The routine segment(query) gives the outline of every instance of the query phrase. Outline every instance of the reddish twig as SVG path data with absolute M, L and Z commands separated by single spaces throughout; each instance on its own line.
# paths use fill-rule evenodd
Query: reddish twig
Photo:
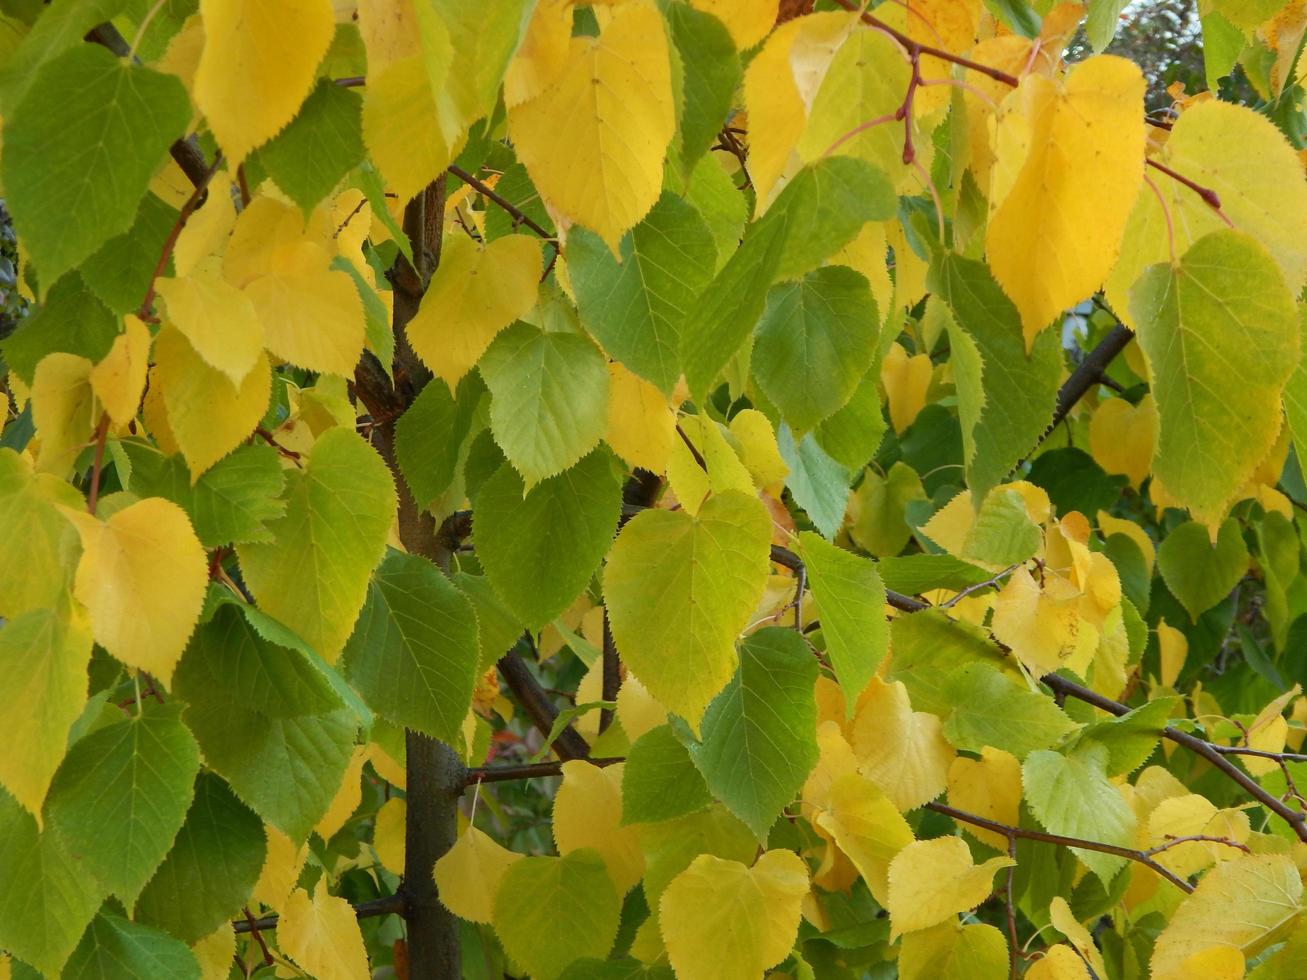
M 264 965 L 269 966 L 273 965 L 275 960 L 261 933 L 259 924 L 254 918 L 247 905 L 246 906 L 241 909 L 245 920 L 248 925 L 248 931 L 252 936 L 261 949 L 264 959 Z
M 223 161 L 222 153 L 219 153 L 214 162 L 205 172 L 182 207 L 163 245 L 137 314 L 140 319 L 155 322 L 152 307 L 157 279 L 162 275 L 173 252 L 180 234 L 189 219 L 205 198 L 207 187 Z
M 98 502 L 102 468 L 110 420 L 107 413 L 102 413 L 94 433 L 95 449 L 90 477 L 87 505 L 88 514 L 95 515 Z

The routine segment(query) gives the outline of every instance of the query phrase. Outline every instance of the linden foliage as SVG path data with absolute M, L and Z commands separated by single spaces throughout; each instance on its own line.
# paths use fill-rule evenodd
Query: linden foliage
M 1199 4 L 1209 93 L 1162 92 L 1109 46 L 1123 0 L 889 0 L 871 10 L 762 0 L 61 0 L 0 2 L 0 173 L 29 314 L 1 344 L 8 406 L 0 447 L 0 692 L 8 710 L 0 781 L 0 977 L 160 977 L 436 975 L 409 952 L 418 929 L 444 929 L 472 976 L 748 978 L 1290 978 L 1307 976 L 1305 768 L 1307 579 L 1301 574 L 1307 405 L 1298 298 L 1307 282 L 1307 180 L 1285 128 L 1300 133 L 1302 2 L 1211 0 Z M 405 755 L 434 737 L 470 769 L 538 763 L 549 778 L 466 789 L 456 841 L 434 865 L 404 852 L 426 815 Z M 432 880 L 455 922 L 402 906 Z

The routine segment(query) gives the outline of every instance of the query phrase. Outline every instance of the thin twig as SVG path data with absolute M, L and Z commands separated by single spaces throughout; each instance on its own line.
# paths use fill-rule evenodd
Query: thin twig
M 513 781 L 560 775 L 564 760 L 514 765 L 488 766 L 468 768 L 465 780 L 465 787 L 483 783 Z M 623 757 L 602 757 L 585 760 L 596 767 L 605 767 L 627 761 Z
M 483 196 L 497 205 L 511 216 L 517 224 L 523 224 L 543 238 L 551 242 L 556 242 L 555 236 L 538 223 L 518 207 L 500 195 L 487 185 L 459 166 L 451 165 L 447 169 L 449 173 L 466 183 Z
M 273 965 L 275 961 L 272 953 L 263 937 L 258 923 L 247 906 L 242 908 L 244 923 L 248 925 L 248 932 L 252 935 L 262 952 L 264 960 L 264 965 L 269 966 Z
M 1225 837 L 1199 834 L 1195 835 L 1173 836 L 1168 835 L 1164 843 L 1148 849 L 1142 852 L 1146 856 L 1151 857 L 1164 852 L 1181 844 L 1199 842 L 1215 843 L 1237 849 L 1247 854 L 1252 854 L 1251 849 L 1246 845 Z
M 360 903 L 354 906 L 355 915 L 359 919 L 374 917 L 393 913 L 403 915 L 405 910 L 404 898 L 401 891 L 391 895 Z M 231 923 L 234 932 L 239 934 L 270 930 L 277 927 L 279 917 L 274 914 L 254 920 L 236 920 Z
M 107 413 L 102 413 L 96 428 L 94 435 L 95 448 L 89 486 L 87 505 L 88 514 L 95 515 L 97 508 L 104 454 L 107 440 L 107 436 L 110 420 Z
M 154 320 L 151 310 L 155 293 L 156 282 L 163 273 L 176 245 L 180 234 L 187 222 L 204 198 L 207 187 L 223 161 L 223 156 L 219 151 L 213 163 L 195 185 L 193 190 L 180 211 L 163 245 L 137 314 L 143 320 Z
M 966 597 L 979 591 L 996 585 L 1003 579 L 1020 567 L 1022 563 L 1015 563 L 983 581 L 967 587 L 961 590 L 948 600 L 940 604 L 939 608 L 944 609 L 951 608 Z

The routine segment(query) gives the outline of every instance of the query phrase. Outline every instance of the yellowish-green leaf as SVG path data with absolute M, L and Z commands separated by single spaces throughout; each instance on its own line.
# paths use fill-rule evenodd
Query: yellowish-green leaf
M 362 980 L 370 975 L 368 959 L 358 921 L 349 902 L 342 898 L 328 894 L 326 875 L 319 879 L 313 896 L 303 889 L 295 891 L 285 903 L 278 922 L 277 937 L 281 950 L 313 976 L 322 980 Z
M 166 305 L 167 320 L 182 333 L 200 357 L 210 366 L 224 373 L 234 385 L 240 385 L 257 363 L 263 347 L 263 328 L 252 304 L 245 294 L 217 275 L 198 270 L 189 276 L 160 280 L 155 287 Z
M 38 471 L 61 478 L 65 477 L 82 450 L 89 442 L 97 420 L 95 400 L 90 378 L 93 365 L 85 358 L 69 353 L 57 352 L 45 356 L 37 365 L 31 389 L 31 415 L 41 441 L 37 462 Z
M 492 923 L 494 902 L 503 874 L 523 856 L 507 850 L 474 826 L 469 826 L 450 849 L 435 863 L 434 876 L 441 902 L 459 917 L 474 922 L 488 924 Z
M 899 956 L 899 975 L 902 980 L 1002 980 L 1009 976 L 1009 957 L 1006 939 L 996 926 L 980 923 L 961 924 L 955 921 L 946 921 L 934 927 L 904 935 Z M 1034 973 L 1026 973 L 1028 979 Z
M 81 494 L 68 484 L 48 474 L 35 474 L 30 459 L 4 447 L 0 452 L 0 525 L 7 530 L 0 540 L 0 616 L 13 620 L 27 611 L 52 609 L 71 587 L 79 540 L 77 534 L 59 511 L 56 504 L 76 509 L 85 505 Z
M 891 935 L 901 935 L 934 926 L 957 914 L 972 909 L 990 895 L 995 872 L 1016 863 L 1006 856 L 994 857 L 976 867 L 966 843 L 961 837 L 949 836 L 910 843 L 894 858 L 889 867 L 889 889 L 887 907 L 891 920 Z
M 825 810 L 816 816 L 816 823 L 831 835 L 835 842 L 853 863 L 878 902 L 883 905 L 889 900 L 889 867 L 894 857 L 915 839 L 911 829 L 891 800 L 871 781 L 853 771 L 835 779 L 830 785 Z
M 562 764 L 563 783 L 555 797 L 552 820 L 553 835 L 560 854 L 567 854 L 583 848 L 591 848 L 603 858 L 609 874 L 619 894 L 623 895 L 639 881 L 644 869 L 644 861 L 635 829 L 621 826 L 623 763 L 599 768 L 584 760 L 573 760 Z
M 90 382 L 95 396 L 116 425 L 125 426 L 135 418 L 145 387 L 152 338 L 149 329 L 135 316 L 129 315 L 124 318 L 125 331 L 116 337 L 108 354 L 91 369 Z
M 914 809 L 937 797 L 945 789 L 949 767 L 956 753 L 944 738 L 939 716 L 925 712 L 913 711 L 906 688 L 901 681 L 888 684 L 874 677 L 861 697 L 852 725 L 851 740 L 862 773 L 878 785 L 902 812 Z

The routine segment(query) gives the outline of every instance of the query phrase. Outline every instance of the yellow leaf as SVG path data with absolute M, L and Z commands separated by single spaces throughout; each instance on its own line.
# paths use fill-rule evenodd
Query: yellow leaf
M 854 772 L 839 778 L 831 784 L 827 810 L 816 817 L 817 825 L 830 833 L 835 842 L 854 864 L 877 901 L 883 905 L 889 900 L 889 867 L 894 857 L 915 839 L 910 827 L 890 800 L 875 784 Z
M 370 974 L 367 955 L 358 922 L 351 905 L 345 899 L 328 894 L 325 874 L 319 881 L 312 897 L 304 890 L 298 888 L 286 902 L 278 923 L 277 936 L 281 950 L 318 980 L 368 980 Z
M 1023 565 L 1011 574 L 996 598 L 992 629 L 995 637 L 1010 647 L 1019 660 L 1037 677 L 1058 669 L 1082 650 L 1082 624 L 1078 595 L 1063 597 L 1047 594 Z
M 1069 946 L 1060 944 L 1049 948 L 1041 958 L 1025 973 L 1025 980 L 1090 980 L 1090 974 L 1080 956 Z
M 124 317 L 124 332 L 116 337 L 108 354 L 90 370 L 90 381 L 93 392 L 115 425 L 125 426 L 135 418 L 145 387 L 152 338 L 148 327 L 137 317 L 130 314 Z
M 891 940 L 901 934 L 928 928 L 979 905 L 991 894 L 993 877 L 997 871 L 1015 864 L 1010 858 L 1003 856 L 993 858 L 978 866 L 974 865 L 969 848 L 960 837 L 950 836 L 910 843 L 890 862 L 887 908 L 891 921 Z
M 324 269 L 330 262 L 330 234 L 334 229 L 328 227 L 325 209 L 316 209 L 307 222 L 299 209 L 287 201 L 266 195 L 255 196 L 236 222 L 222 260 L 222 274 L 231 284 L 242 288 L 265 275 L 290 275 Z
M 395 190 L 400 201 L 408 201 L 438 176 L 449 164 L 460 146 L 461 140 L 450 138 L 450 131 L 458 127 L 450 115 L 451 107 L 434 97 L 429 63 L 423 55 L 415 54 L 395 61 L 369 74 L 363 100 L 362 125 L 365 146 L 389 187 Z
M 271 370 L 265 355 L 261 356 L 238 389 L 227 376 L 206 364 L 179 331 L 165 326 L 156 337 L 152 386 L 159 389 L 166 407 L 168 429 L 186 459 L 193 481 L 248 437 L 259 423 L 267 407 L 271 392 Z
M 817 728 L 818 762 L 805 781 L 801 793 L 802 802 L 816 811 L 823 811 L 830 807 L 832 786 L 845 775 L 857 773 L 857 760 L 841 729 L 840 722 L 844 717 L 843 693 L 836 688 L 834 693 L 837 697 L 833 713 L 833 720 L 820 721 Z M 818 685 L 819 690 L 826 678 L 819 676 Z
M 886 8 L 883 16 L 888 24 L 897 28 L 919 43 L 959 54 L 969 51 L 974 44 L 983 7 L 980 0 L 908 0 L 903 5 Z M 951 95 L 947 82 L 952 76 L 952 66 L 940 58 L 924 57 L 920 59 L 920 73 L 926 84 L 918 89 L 913 103 L 914 115 L 924 116 L 946 106 Z
M 1246 960 L 1241 950 L 1228 946 L 1214 946 L 1200 951 L 1187 958 L 1181 968 L 1180 973 L 1187 980 L 1242 980 L 1246 975 Z
M 245 287 L 245 292 L 262 324 L 267 349 L 279 358 L 308 370 L 351 377 L 363 349 L 366 329 L 362 305 L 355 284 L 346 272 L 323 268 L 298 274 L 262 276 Z
M 756 487 L 778 498 L 789 471 L 780 454 L 778 443 L 770 421 L 757 409 L 748 408 L 740 411 L 730 420 L 729 430 L 739 447 L 741 461 L 752 476 Z
M 488 924 L 492 923 L 494 899 L 503 875 L 512 864 L 523 856 L 507 850 L 474 826 L 469 826 L 449 851 L 435 863 L 434 876 L 441 902 L 456 915 L 468 921 Z
M 366 62 L 370 72 L 376 72 L 395 61 L 421 52 L 420 28 L 412 0 L 357 0 L 357 24 L 366 52 Z
M 236 940 L 234 931 L 230 923 L 225 923 L 215 931 L 192 945 L 191 949 L 201 968 L 200 980 L 227 980 L 230 974 L 233 958 L 236 952 Z
M 849 266 L 867 278 L 878 310 L 884 320 L 893 309 L 894 285 L 890 276 L 888 262 L 888 244 L 885 224 L 878 222 L 867 222 L 856 237 L 830 258 L 829 264 Z M 869 36 L 875 36 L 875 32 L 867 32 Z
M 186 337 L 197 354 L 211 367 L 225 374 L 234 385 L 240 385 L 258 362 L 264 345 L 264 331 L 251 300 L 241 291 L 212 272 L 197 270 L 189 276 L 159 280 L 156 288 L 165 305 L 167 321 Z
M 1144 396 L 1136 407 L 1122 398 L 1111 398 L 1103 402 L 1094 413 L 1089 424 L 1090 451 L 1094 459 L 1107 473 L 1126 475 L 1136 489 L 1149 474 L 1156 445 L 1159 420 L 1155 401 L 1151 393 Z
M 691 0 L 691 6 L 715 16 L 724 23 L 738 51 L 746 51 L 767 36 L 777 18 L 778 0 Z
M 362 801 L 362 770 L 367 757 L 366 746 L 355 746 L 351 758 L 338 789 L 327 809 L 313 829 L 324 841 L 328 841 L 343 827 Z
M 522 42 L 507 69 L 503 84 L 505 106 L 510 109 L 541 94 L 554 83 L 566 68 L 572 32 L 573 10 L 571 0 L 540 0 L 536 5 Z
M 531 310 L 536 302 L 542 253 L 538 239 L 523 235 L 511 235 L 496 239 L 482 249 L 464 235 L 446 239 L 440 265 L 430 281 L 418 312 L 405 328 L 414 351 L 453 391 L 462 377 L 474 366 L 498 333 Z
M 690 514 L 697 514 L 707 495 L 737 490 L 752 497 L 755 493 L 752 477 L 723 434 L 723 428 L 714 420 L 705 416 L 683 416 L 679 423 L 689 442 L 694 445 L 703 461 L 703 466 L 695 458 L 684 440 L 678 437 L 673 443 L 667 466 L 668 481 L 682 507 Z
M 1150 976 L 1155 980 L 1189 980 L 1188 965 L 1196 955 L 1215 947 L 1228 947 L 1250 958 L 1280 937 L 1283 929 L 1300 915 L 1303 884 L 1291 857 L 1279 853 L 1237 857 L 1218 864 L 1204 876 L 1193 893 L 1184 899 L 1155 943 Z
M 266 856 L 260 876 L 253 889 L 252 898 L 264 906 L 280 910 L 294 889 L 309 853 L 309 841 L 297 845 L 288 837 L 270 824 L 265 824 L 264 829 L 267 843 Z
M 956 752 L 944 738 L 939 717 L 929 713 L 912 711 L 906 687 L 902 682 L 887 684 L 877 677 L 872 679 L 862 696 L 852 725 L 851 742 L 862 773 L 878 785 L 902 812 L 924 805 L 944 791 L 950 766 Z
M 926 397 L 933 370 L 933 366 L 929 355 L 923 353 L 910 356 L 902 346 L 896 342 L 891 345 L 882 362 L 881 371 L 881 381 L 886 391 L 891 423 L 898 434 L 911 425 L 926 403 Z
M 949 770 L 947 782 L 948 802 L 954 807 L 1009 826 L 1019 826 L 1019 810 L 1022 793 L 1021 764 L 1013 754 L 985 745 L 978 760 L 962 757 L 954 759 Z M 998 850 L 1006 850 L 1007 838 L 995 832 L 964 824 L 964 829 L 981 841 Z
M 203 260 L 222 251 L 234 227 L 237 217 L 232 195 L 232 179 L 224 169 L 215 174 L 209 183 L 205 201 L 190 217 L 179 234 L 173 250 L 174 273 L 178 277 L 185 277 L 193 273 Z
M 1097 522 L 1104 539 L 1115 534 L 1123 534 L 1136 544 L 1145 560 L 1148 576 L 1150 580 L 1156 556 L 1156 546 L 1143 528 L 1131 520 L 1114 517 L 1101 509 L 1097 514 Z
M 406 801 L 399 797 L 392 797 L 383 804 L 376 814 L 373 838 L 373 847 L 382 865 L 393 874 L 401 877 L 404 871 L 406 847 Z
M 656 474 L 665 471 L 675 438 L 675 415 L 665 396 L 656 386 L 632 372 L 619 362 L 613 361 L 608 364 L 609 378 L 608 421 L 604 439 L 629 466 L 644 468 Z
M 400 789 L 404 789 L 406 782 L 406 775 L 404 767 L 401 762 L 392 757 L 380 744 L 373 742 L 368 745 L 368 759 L 379 776 L 387 782 Z
M 1084 925 L 1079 922 L 1073 914 L 1065 898 L 1058 896 L 1052 900 L 1050 907 L 1050 920 L 1054 928 L 1063 933 L 1079 956 L 1088 962 L 1098 976 L 1103 977 L 1108 975 L 1102 956 Z
M 148 672 L 167 687 L 199 616 L 208 580 L 206 556 L 183 509 L 163 498 L 147 498 L 125 507 L 103 522 L 88 514 L 64 510 L 81 535 L 83 551 L 75 577 L 74 593 L 89 613 L 94 638 L 106 651 L 127 665 Z
M 632 674 L 628 672 L 619 691 L 617 700 L 616 717 L 627 737 L 633 742 L 650 730 L 667 722 L 667 711 L 649 692 L 647 688 Z
M 1148 815 L 1144 845 L 1149 848 L 1161 846 L 1176 838 L 1198 835 L 1224 838 L 1240 843 L 1246 841 L 1250 832 L 1247 816 L 1241 812 L 1220 810 L 1206 798 L 1195 793 L 1161 800 Z M 1187 877 L 1205 869 L 1217 861 L 1237 856 L 1240 852 L 1237 848 L 1212 842 L 1194 841 L 1170 846 L 1156 855 L 1155 860 L 1182 877 Z M 1278 768 L 1271 762 L 1271 769 Z
M 753 867 L 702 853 L 665 888 L 659 903 L 659 919 L 672 968 L 680 980 L 755 980 L 786 957 L 794 943 L 800 920 L 800 905 L 809 888 L 807 868 L 795 853 L 785 850 L 771 850 L 760 856 Z
M 232 166 L 240 164 L 251 150 L 268 140 L 292 120 L 313 86 L 319 64 L 329 48 L 335 28 L 330 0 L 283 0 L 274 4 L 255 0 L 201 0 L 200 14 L 204 24 L 205 44 L 195 76 L 193 96 Z
M 69 353 L 57 352 L 45 355 L 37 364 L 30 393 L 30 402 L 32 417 L 40 443 L 37 455 L 37 471 L 64 478 L 82 450 L 90 441 L 97 422 L 95 399 L 90 379 L 93 366 L 88 359 Z
M 1164 687 L 1173 688 L 1187 658 L 1188 648 L 1187 636 L 1179 630 L 1168 625 L 1163 618 L 1159 620 L 1157 628 L 1161 682 Z
M 557 81 L 540 95 L 508 110 L 508 131 L 521 160 L 546 203 L 556 211 L 596 232 L 616 254 L 620 237 L 647 213 L 660 195 L 664 157 L 675 130 L 675 113 L 665 27 L 656 7 L 646 0 L 636 0 L 617 9 L 598 37 L 572 37 L 567 66 Z
M 598 767 L 584 760 L 571 760 L 562 765 L 563 782 L 554 800 L 552 825 L 554 838 L 561 856 L 582 848 L 592 848 L 602 857 L 619 896 L 623 895 L 640 880 L 644 867 L 644 861 L 635 827 L 622 825 L 622 799 L 621 788 L 624 764 Z
M 1000 284 L 1019 309 L 1027 345 L 1062 311 L 1097 290 L 1115 263 L 1125 223 L 1142 181 L 1145 138 L 1143 115 L 1144 80 L 1137 66 L 1121 58 L 1100 54 L 1072 67 L 1063 85 L 1038 75 L 1027 76 L 1002 105 L 996 127 L 996 170 L 986 242 L 989 265 Z M 1008 188 L 996 180 L 1006 170 L 1013 175 Z

